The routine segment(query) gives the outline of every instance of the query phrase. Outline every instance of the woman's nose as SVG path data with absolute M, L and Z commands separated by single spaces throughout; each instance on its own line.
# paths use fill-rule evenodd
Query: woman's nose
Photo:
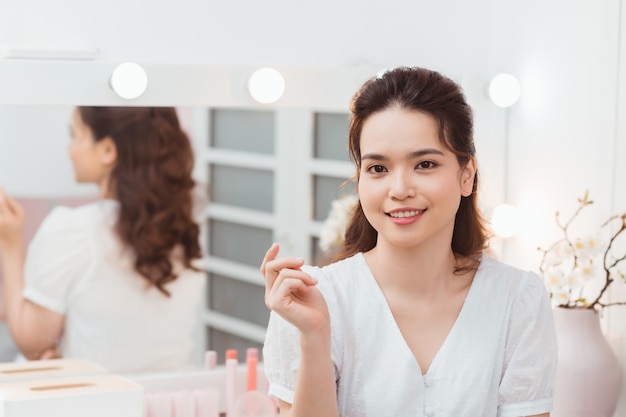
M 391 198 L 402 200 L 406 198 L 414 197 L 416 194 L 416 185 L 413 180 L 412 176 L 408 173 L 402 172 L 396 172 L 392 177 L 389 193 Z

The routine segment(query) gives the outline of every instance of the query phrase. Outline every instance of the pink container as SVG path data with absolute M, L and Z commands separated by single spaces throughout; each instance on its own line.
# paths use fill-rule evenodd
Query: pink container
M 561 308 L 553 308 L 558 341 L 558 360 L 554 406 L 551 417 L 613 417 L 618 404 L 621 381 L 621 372 L 617 356 L 608 343 L 601 330 L 599 316 L 595 310 L 578 308 L 571 309 Z

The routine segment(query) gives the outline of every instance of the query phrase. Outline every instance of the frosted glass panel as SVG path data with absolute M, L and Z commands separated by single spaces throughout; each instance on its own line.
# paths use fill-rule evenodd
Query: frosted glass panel
M 238 358 L 240 363 L 245 363 L 246 353 L 247 348 L 257 348 L 261 353 L 262 345 L 252 341 L 209 327 L 207 331 L 207 337 L 209 349 L 217 351 L 218 363 L 219 365 L 223 365 L 225 360 L 225 353 L 227 349 L 236 349 L 238 352 Z M 259 353 L 259 362 L 262 362 L 262 355 Z
M 272 243 L 273 234 L 271 229 L 266 229 L 217 220 L 209 220 L 209 226 L 210 254 L 217 257 L 249 265 L 258 268 L 260 265 L 265 253 Z
M 316 113 L 315 118 L 314 149 L 314 158 L 349 161 L 348 148 L 348 140 L 349 116 L 346 114 L 322 113 Z
M 324 259 L 323 258 L 323 253 L 319 246 L 319 238 L 312 236 L 310 239 L 311 248 L 310 259 L 311 259 L 313 264 L 316 264 L 323 263 Z
M 221 165 L 211 165 L 211 175 L 210 188 L 211 196 L 210 201 L 212 202 L 252 209 L 272 213 L 274 206 L 274 191 L 273 187 L 274 177 L 273 172 L 261 170 L 227 166 Z
M 321 221 L 325 220 L 329 213 L 332 201 L 341 196 L 347 193 L 354 192 L 355 188 L 354 184 L 351 183 L 346 186 L 341 186 L 347 179 L 325 176 L 313 176 L 313 186 L 314 220 Z
M 210 146 L 217 148 L 265 154 L 274 154 L 275 117 L 272 111 L 233 110 L 221 109 L 211 111 L 211 125 L 212 129 Z
M 264 294 L 265 290 L 263 286 L 256 285 L 215 274 L 209 274 L 209 289 L 210 309 L 234 317 L 254 323 L 261 326 L 266 326 L 269 319 L 269 311 L 264 302 Z M 260 271 L 258 276 L 261 277 Z

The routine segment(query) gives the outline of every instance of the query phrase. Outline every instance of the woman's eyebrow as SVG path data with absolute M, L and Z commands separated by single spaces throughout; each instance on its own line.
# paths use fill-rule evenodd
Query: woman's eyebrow
M 410 157 L 414 158 L 421 157 L 427 155 L 434 154 L 443 156 L 444 154 L 441 150 L 434 148 L 427 148 L 425 149 L 424 149 L 413 152 L 410 153 Z
M 362 154 L 361 160 L 365 160 L 367 159 L 372 160 L 383 161 L 388 160 L 388 157 L 385 156 L 381 154 L 371 153 L 363 155 Z
M 441 150 L 434 148 L 426 148 L 420 150 L 409 153 L 408 157 L 411 159 L 433 154 L 438 155 L 445 155 Z M 361 158 L 361 160 L 371 160 L 384 161 L 389 159 L 385 155 L 374 153 L 364 154 Z

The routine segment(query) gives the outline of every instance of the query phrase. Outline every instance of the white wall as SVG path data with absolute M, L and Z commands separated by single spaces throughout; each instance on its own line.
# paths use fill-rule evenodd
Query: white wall
M 172 82 L 175 89 L 149 91 L 146 103 L 158 103 L 165 97 L 181 105 L 211 104 L 213 98 L 244 93 L 242 89 L 210 89 L 210 83 L 200 82 L 205 66 L 230 66 L 233 72 L 260 64 L 299 68 L 359 69 L 418 64 L 438 69 L 461 82 L 476 113 L 476 138 L 484 182 L 483 204 L 488 209 L 505 198 L 524 210 L 524 232 L 504 244 L 504 259 L 518 266 L 537 270 L 539 257 L 536 247 L 554 240 L 558 232 L 553 221 L 553 212 L 572 213 L 578 197 L 588 189 L 595 204 L 584 228 L 590 231 L 612 212 L 626 210 L 626 59 L 626 9 L 623 0 L 488 1 L 362 0 L 299 2 L 285 0 L 251 1 L 128 1 L 88 2 L 73 0 L 9 0 L 0 4 L 0 46 L 63 48 L 97 47 L 100 51 L 95 61 L 80 64 L 84 80 L 58 75 L 60 88 L 49 88 L 50 82 L 37 83 L 38 77 L 46 77 L 46 71 L 36 72 L 29 62 L 0 60 L 0 104 L 21 99 L 15 86 L 23 83 L 25 104 L 95 100 L 103 104 L 116 104 L 116 99 L 104 84 L 101 90 L 87 91 L 81 84 L 87 77 L 105 77 L 112 64 L 126 59 L 157 67 L 161 86 Z M 508 110 L 509 124 L 505 123 L 507 112 L 490 104 L 482 92 L 489 78 L 502 70 L 518 76 L 524 90 L 520 101 Z M 21 128 L 0 129 L 0 182 L 14 156 L 28 154 L 30 144 L 11 140 L 20 134 Z M 354 76 L 321 91 L 299 90 L 297 96 L 314 101 L 317 93 L 333 95 L 332 105 L 343 109 L 353 88 Z M 626 326 L 618 323 L 626 307 L 613 307 L 604 318 L 604 326 L 615 338 L 621 359 L 626 361 Z M 36 68 L 56 71 L 60 63 L 35 63 Z M 246 78 L 240 74 L 219 82 L 237 84 Z M 19 78 L 19 68 L 27 68 L 30 79 Z M 504 138 L 509 137 L 508 155 L 504 155 Z M 205 72 L 217 78 L 224 73 Z M 79 64 L 67 64 L 76 72 Z
M 450 0 L 436 2 L 395 0 L 384 3 L 372 0 L 335 2 L 328 0 L 304 3 L 285 0 L 271 0 L 256 2 L 247 0 L 211 1 L 183 0 L 175 1 L 136 1 L 112 0 L 105 2 L 85 2 L 77 0 L 64 0 L 52 3 L 41 0 L 9 0 L 2 3 L 0 17 L 0 45 L 19 46 L 76 47 L 98 47 L 101 51 L 100 60 L 130 59 L 135 61 L 186 64 L 225 64 L 240 65 L 255 64 L 325 66 L 367 64 L 381 65 L 418 64 L 436 65 L 447 69 L 459 69 L 459 63 L 468 68 L 482 68 L 486 53 L 476 55 L 477 45 L 485 45 L 488 39 L 489 0 L 467 2 Z
M 11 193 L 17 193 L 21 196 L 55 197 L 91 194 L 96 195 L 98 190 L 90 186 L 81 186 L 74 183 L 74 175 L 66 151 L 70 140 L 69 127 L 71 108 L 66 106 L 0 106 L 0 157 L 0 185 Z
M 546 244 L 554 239 L 554 234 L 547 233 L 554 225 L 553 218 L 542 215 L 559 209 L 565 214 L 576 209 L 576 198 L 588 190 L 595 201 L 598 216 L 606 217 L 614 206 L 612 177 L 614 168 L 613 156 L 616 134 L 615 130 L 619 32 L 618 28 L 619 0 L 598 2 L 585 1 L 565 2 L 507 2 L 508 8 L 500 13 L 502 42 L 494 48 L 493 55 L 514 69 L 524 88 L 520 102 L 511 109 L 509 170 L 512 174 L 508 184 L 511 202 L 527 210 L 529 223 L 520 237 L 515 240 L 509 253 L 512 260 L 524 266 L 538 257 L 525 253 L 525 248 L 537 243 Z M 535 212 L 541 217 L 529 217 Z

